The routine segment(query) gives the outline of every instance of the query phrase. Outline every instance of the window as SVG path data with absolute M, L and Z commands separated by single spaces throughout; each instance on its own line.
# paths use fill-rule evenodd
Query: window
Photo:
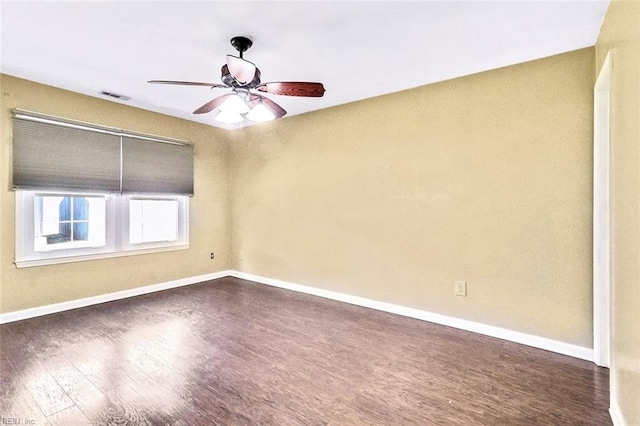
M 193 195 L 193 146 L 188 142 L 64 119 L 16 109 L 13 113 L 13 174 L 12 185 L 16 195 L 16 266 L 23 267 L 149 252 L 188 248 L 188 217 L 189 197 Z
M 179 207 L 177 199 L 140 199 L 134 198 L 129 201 L 129 244 L 139 244 L 157 242 L 172 242 L 178 240 L 178 217 Z
M 188 248 L 188 210 L 189 196 L 161 196 L 145 197 L 136 195 L 134 196 L 115 196 L 114 198 L 122 217 L 117 218 L 116 223 L 122 237 L 121 250 L 128 252 Z
M 80 197 L 45 194 L 35 194 L 34 199 L 34 250 L 40 252 L 73 248 L 90 247 L 103 247 L 106 242 L 106 199 L 102 196 L 84 196 Z
M 16 266 L 24 267 L 144 253 L 188 248 L 188 196 L 157 196 L 149 197 L 108 194 L 51 193 L 28 191 L 16 191 Z

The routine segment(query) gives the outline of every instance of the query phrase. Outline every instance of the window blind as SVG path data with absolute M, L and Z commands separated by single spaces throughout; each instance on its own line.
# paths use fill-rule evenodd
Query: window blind
M 133 193 L 147 193 L 193 195 L 193 146 L 184 142 L 46 116 L 15 110 L 13 122 L 13 189 Z
M 14 119 L 13 132 L 13 189 L 41 190 L 45 189 L 108 192 L 120 192 L 120 137 L 110 134 L 91 132 L 44 123 L 19 119 Z
M 156 193 L 193 194 L 193 151 L 191 146 L 164 143 L 122 136 L 122 145 L 123 164 L 122 173 L 122 192 L 127 193 Z

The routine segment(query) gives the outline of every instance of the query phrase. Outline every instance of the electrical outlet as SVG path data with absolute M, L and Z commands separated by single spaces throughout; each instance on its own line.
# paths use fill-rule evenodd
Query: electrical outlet
M 215 256 L 214 252 L 211 252 L 210 254 L 210 258 L 212 261 L 215 257 Z
M 454 294 L 457 296 L 467 296 L 467 289 L 466 282 L 462 281 L 455 281 L 455 287 Z

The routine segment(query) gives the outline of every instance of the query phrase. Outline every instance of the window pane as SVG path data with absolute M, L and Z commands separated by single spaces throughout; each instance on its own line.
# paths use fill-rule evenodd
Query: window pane
M 154 242 L 175 241 L 178 239 L 178 199 L 131 199 L 129 202 L 129 215 L 130 219 L 129 240 L 130 244 L 137 244 Z
M 58 228 L 58 232 L 53 233 L 46 235 L 46 244 L 48 245 L 64 243 L 71 241 L 71 223 L 60 223 Z
M 59 219 L 61 221 L 69 221 L 71 218 L 71 205 L 72 199 L 69 197 L 64 197 L 58 204 L 57 209 L 58 207 Z
M 86 198 L 82 198 L 78 197 L 79 198 L 74 198 L 73 209 L 73 220 L 84 220 L 84 221 L 88 220 L 88 212 L 89 204 Z
M 89 223 L 87 222 L 74 222 L 73 225 L 73 240 L 76 241 L 88 241 L 88 227 Z
M 106 198 L 102 196 L 96 196 L 78 197 L 41 194 L 35 196 L 34 203 L 34 251 L 44 251 L 77 248 L 82 247 L 103 247 L 106 243 Z

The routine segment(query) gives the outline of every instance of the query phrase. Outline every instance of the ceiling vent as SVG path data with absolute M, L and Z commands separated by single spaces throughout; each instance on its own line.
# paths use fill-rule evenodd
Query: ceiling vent
M 128 96 L 123 95 L 111 92 L 105 91 L 104 90 L 100 92 L 100 94 L 114 98 L 119 100 L 126 101 L 130 100 L 130 97 Z

